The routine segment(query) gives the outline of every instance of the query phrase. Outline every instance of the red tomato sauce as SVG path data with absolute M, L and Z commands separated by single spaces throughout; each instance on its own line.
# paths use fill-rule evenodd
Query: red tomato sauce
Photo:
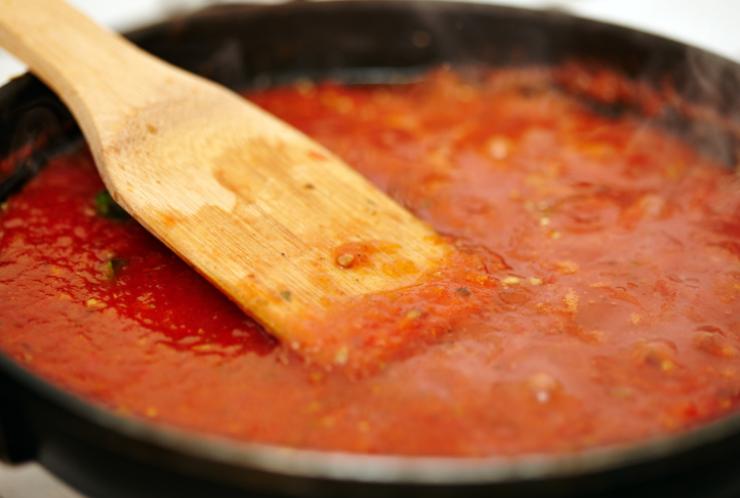
M 332 318 L 339 328 L 371 339 L 363 371 L 351 373 L 341 367 L 354 359 L 339 351 L 328 369 L 278 343 L 132 220 L 120 215 L 101 192 L 102 185 L 87 150 L 57 158 L 4 206 L 0 215 L 0 349 L 46 379 L 116 411 L 206 433 L 295 447 L 385 454 L 474 456 L 566 452 L 680 431 L 736 410 L 740 401 L 740 176 L 634 116 L 603 117 L 557 87 L 555 74 L 542 68 L 489 71 L 471 79 L 441 69 L 410 85 L 367 87 L 304 83 L 249 93 L 246 97 L 320 141 L 448 239 L 456 249 L 450 269 L 414 287 L 386 295 L 371 296 L 341 310 Z M 347 266 L 363 263 L 362 247 L 342 247 L 336 261 Z M 372 334 L 384 329 L 382 342 Z

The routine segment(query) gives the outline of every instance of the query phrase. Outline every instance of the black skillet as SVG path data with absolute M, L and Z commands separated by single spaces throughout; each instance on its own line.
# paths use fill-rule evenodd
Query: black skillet
M 470 460 L 375 457 L 311 452 L 207 438 L 115 414 L 48 384 L 0 354 L 0 457 L 14 464 L 34 459 L 88 495 L 106 497 L 262 496 L 283 494 L 305 496 L 488 496 L 505 497 L 654 496 L 740 497 L 740 416 L 732 416 L 690 432 L 637 445 L 614 447 L 558 457 L 531 456 L 513 460 L 492 459 Z M 235 88 L 275 84 L 301 76 L 368 82 L 408 78 L 422 69 L 442 63 L 506 65 L 551 64 L 573 59 L 596 61 L 656 87 L 671 80 L 681 96 L 716 111 L 714 119 L 687 118 L 678 106 L 650 119 L 731 165 L 738 164 L 740 113 L 740 66 L 700 50 L 630 29 L 575 18 L 558 12 L 531 11 L 468 3 L 419 3 L 358 0 L 342 2 L 294 3 L 275 6 L 220 6 L 133 33 L 131 38 L 158 56 Z M 13 193 L 55 153 L 81 146 L 79 133 L 63 105 L 34 77 L 26 75 L 0 88 L 0 159 L 34 141 L 44 144 L 0 170 L 0 201 Z M 640 112 L 627 101 L 617 106 L 594 106 L 606 113 Z

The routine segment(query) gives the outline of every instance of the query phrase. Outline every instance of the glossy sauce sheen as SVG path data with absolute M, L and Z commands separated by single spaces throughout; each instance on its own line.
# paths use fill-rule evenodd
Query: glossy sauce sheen
M 536 452 L 564 452 L 678 431 L 735 410 L 740 400 L 740 181 L 736 173 L 701 156 L 675 138 L 630 117 L 601 118 L 557 88 L 549 70 L 528 69 L 483 73 L 470 80 L 440 69 L 414 85 L 375 87 L 303 84 L 248 94 L 251 100 L 317 139 L 446 237 L 457 247 L 449 269 L 410 289 L 369 298 L 337 312 L 336 325 L 364 340 L 356 352 L 334 352 L 328 367 L 277 343 L 133 221 L 110 219 L 97 214 L 94 199 L 103 187 L 87 151 L 57 158 L 4 207 L 0 220 L 0 348 L 30 369 L 57 384 L 122 413 L 234 438 L 308 448 L 411 455 L 512 455 Z M 348 247 L 335 256 L 344 266 L 363 260 L 365 248 Z M 348 371 L 358 354 L 363 368 Z

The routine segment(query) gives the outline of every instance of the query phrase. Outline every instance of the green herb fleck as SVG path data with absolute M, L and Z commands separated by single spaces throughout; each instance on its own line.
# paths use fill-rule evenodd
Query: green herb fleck
M 286 290 L 280 292 L 280 296 L 286 301 L 289 302 L 292 300 L 292 294 L 290 291 Z
M 123 267 L 127 265 L 128 261 L 122 258 L 113 257 L 104 263 L 103 268 L 103 273 L 104 277 L 108 280 L 115 280 L 118 275 Z
M 120 220 L 127 219 L 130 217 L 128 213 L 114 201 L 108 191 L 104 190 L 96 194 L 94 201 L 96 214 L 105 218 Z

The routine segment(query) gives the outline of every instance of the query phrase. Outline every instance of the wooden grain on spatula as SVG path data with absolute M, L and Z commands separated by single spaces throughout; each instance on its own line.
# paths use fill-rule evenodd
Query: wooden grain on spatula
M 30 65 L 33 71 L 60 94 L 76 116 L 91 148 L 99 170 L 114 199 L 149 230 L 281 339 L 294 340 L 295 320 L 318 313 L 342 299 L 405 287 L 439 265 L 447 250 L 430 229 L 315 142 L 226 89 L 157 60 L 57 0 L 0 0 L 0 43 Z M 372 247 L 362 254 L 371 260 L 356 265 L 352 247 Z

